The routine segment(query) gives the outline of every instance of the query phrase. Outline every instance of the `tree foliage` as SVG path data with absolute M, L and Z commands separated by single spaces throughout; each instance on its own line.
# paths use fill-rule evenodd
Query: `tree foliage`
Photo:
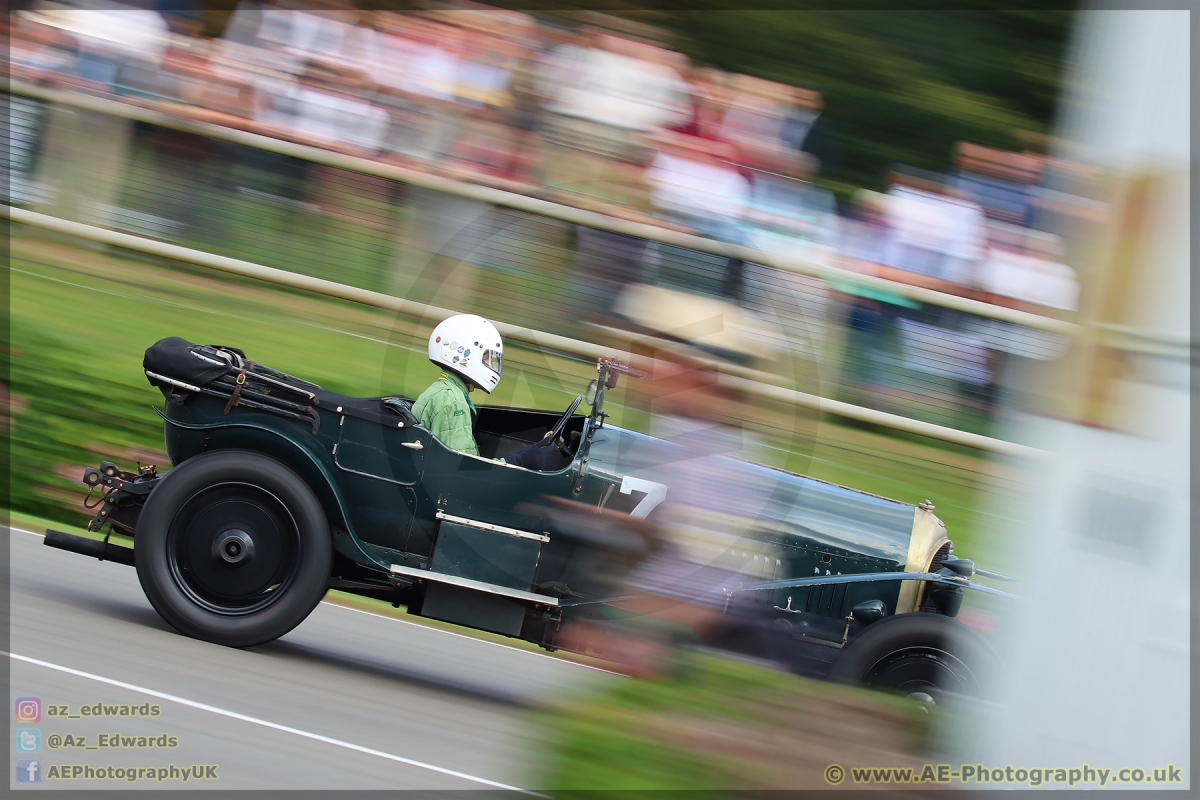
M 673 46 L 701 63 L 819 90 L 825 99 L 825 115 L 841 152 L 840 164 L 822 178 L 843 190 L 856 186 L 881 187 L 887 167 L 896 162 L 941 172 L 949 167 L 953 144 L 961 139 L 1003 149 L 1022 149 L 1021 130 L 1044 135 L 1051 127 L 1057 102 L 1067 39 L 1075 12 L 1069 10 L 994 10 L 979 4 L 960 4 L 948 10 L 735 10 L 695 1 L 687 10 L 628 11 L 616 12 L 664 27 L 674 35 Z

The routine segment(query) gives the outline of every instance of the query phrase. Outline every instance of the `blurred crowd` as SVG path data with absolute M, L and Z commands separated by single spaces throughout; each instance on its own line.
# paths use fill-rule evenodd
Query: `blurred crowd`
M 259 3 L 242 1 L 218 38 L 205 37 L 198 12 L 174 11 L 170 2 L 86 10 L 41 2 L 11 18 L 10 59 L 14 79 L 120 98 L 178 115 L 526 194 L 784 255 L 794 256 L 1029 310 L 1074 309 L 1078 286 L 1059 239 L 1032 228 L 1045 204 L 1046 158 L 959 143 L 950 175 L 928 175 L 898 167 L 885 194 L 862 191 L 841 214 L 832 194 L 810 182 L 826 159 L 837 159 L 819 92 L 697 65 L 668 47 L 662 30 L 597 14 L 570 25 L 474 4 L 425 12 L 361 11 L 345 0 Z

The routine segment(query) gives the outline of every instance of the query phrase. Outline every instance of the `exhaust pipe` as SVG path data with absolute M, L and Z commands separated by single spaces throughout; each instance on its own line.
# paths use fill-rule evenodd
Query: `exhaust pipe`
M 130 566 L 135 566 L 134 555 L 134 549 L 51 529 L 47 529 L 45 535 L 43 543 L 48 546 L 96 558 L 103 561 L 110 561 Z

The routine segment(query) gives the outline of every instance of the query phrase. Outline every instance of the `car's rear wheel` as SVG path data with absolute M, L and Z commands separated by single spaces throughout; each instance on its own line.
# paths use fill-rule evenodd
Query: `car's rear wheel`
M 138 576 L 148 600 L 165 620 L 184 634 L 219 644 L 242 647 L 264 643 L 287 633 L 308 615 L 326 592 L 332 561 L 332 547 L 328 523 L 320 503 L 303 480 L 282 463 L 260 454 L 244 451 L 222 451 L 193 457 L 171 471 L 153 491 L 138 519 L 134 551 Z
M 937 614 L 919 612 L 894 616 L 872 624 L 843 650 L 830 673 L 830 678 L 836 681 L 885 690 L 922 702 L 935 704 L 940 700 L 956 694 L 982 699 L 988 696 L 1000 662 L 991 646 L 976 632 L 955 619 Z

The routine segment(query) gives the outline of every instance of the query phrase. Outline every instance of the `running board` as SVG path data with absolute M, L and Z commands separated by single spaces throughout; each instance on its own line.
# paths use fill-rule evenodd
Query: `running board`
M 554 597 L 511 588 L 439 572 L 402 566 L 393 564 L 390 568 L 390 574 L 409 578 L 447 584 L 491 594 L 499 595 L 540 605 L 555 607 L 559 606 L 559 600 Z

